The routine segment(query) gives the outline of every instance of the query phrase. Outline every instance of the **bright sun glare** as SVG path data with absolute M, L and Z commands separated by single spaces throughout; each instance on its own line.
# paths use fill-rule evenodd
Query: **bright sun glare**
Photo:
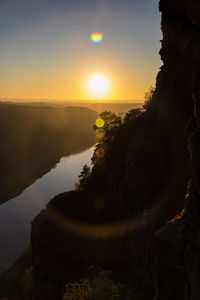
M 109 86 L 109 82 L 107 78 L 104 76 L 100 74 L 96 74 L 89 79 L 88 86 L 91 92 L 96 96 L 100 96 L 104 94 L 108 91 Z

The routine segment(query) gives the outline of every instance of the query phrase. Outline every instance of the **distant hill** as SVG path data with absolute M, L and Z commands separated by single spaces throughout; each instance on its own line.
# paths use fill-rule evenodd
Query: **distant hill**
M 86 149 L 95 143 L 95 137 L 92 127 L 97 116 L 96 111 L 83 107 L 51 107 L 10 104 L 0 103 L 0 141 L 1 145 L 0 152 L 0 181 L 1 185 L 0 192 L 0 204 L 18 195 L 27 187 L 46 173 L 59 162 L 61 157 L 80 152 Z
M 142 106 L 142 103 L 113 103 L 99 102 L 101 103 L 96 102 L 94 103 L 88 103 L 87 102 L 86 107 L 93 109 L 99 113 L 103 112 L 104 111 L 111 111 L 115 113 L 125 113 L 132 109 L 138 108 Z
M 98 113 L 100 113 L 104 111 L 111 111 L 115 113 L 123 113 L 127 112 L 132 109 L 141 107 L 144 104 L 138 100 L 138 102 L 126 102 L 120 101 L 122 102 L 116 101 L 118 102 L 100 101 L 94 101 L 90 100 L 92 101 L 52 101 L 40 102 L 36 101 L 26 102 L 19 103 L 21 102 L 16 102 L 15 105 L 22 105 L 36 107 L 58 107 L 56 108 L 63 107 L 72 107 L 70 106 L 77 107 L 86 107 L 94 110 Z M 11 104 L 15 102 L 8 102 L 6 103 Z M 4 103 L 6 102 L 1 102 Z

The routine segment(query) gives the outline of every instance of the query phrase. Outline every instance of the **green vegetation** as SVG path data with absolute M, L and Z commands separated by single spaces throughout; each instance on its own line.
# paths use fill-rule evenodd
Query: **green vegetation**
M 120 300 L 118 289 L 116 284 L 112 280 L 107 277 L 99 277 L 99 278 L 92 280 L 86 279 L 79 282 L 71 283 L 67 284 L 65 288 L 66 288 L 66 292 L 64 296 L 63 295 L 63 300 L 116 300 Z
M 83 107 L 63 107 L 59 108 L 53 107 L 34 107 L 23 105 L 0 103 L 0 139 L 1 143 L 0 154 L 0 179 L 1 183 L 0 198 L 0 204 L 18 195 L 27 187 L 54 167 L 59 161 L 61 157 L 80 152 L 95 144 L 95 136 L 92 127 L 97 117 L 96 112 Z
M 138 282 L 135 283 L 131 281 L 131 278 L 125 282 L 116 278 L 116 274 L 106 271 L 98 271 L 93 278 L 89 278 L 83 279 L 78 282 L 70 282 L 65 285 L 65 292 L 62 300 L 148 300 L 152 299 L 153 295 L 152 288 L 147 282 L 143 283 L 143 286 Z
M 79 179 L 79 182 L 75 184 L 76 191 L 77 190 L 81 190 L 84 185 L 85 187 L 85 185 L 90 174 L 90 167 L 89 167 L 86 165 L 84 165 L 82 170 L 79 176 L 78 175 Z
M 125 130 L 133 125 L 137 118 L 141 116 L 142 112 L 140 108 L 137 108 L 129 110 L 125 115 L 121 113 L 120 114 L 116 114 L 110 111 L 105 111 L 99 114 L 99 119 L 102 120 L 104 125 L 100 128 L 96 122 L 93 126 L 96 136 L 96 141 L 97 141 L 93 155 L 91 159 L 95 169 L 99 168 L 97 167 L 104 168 L 106 165 L 105 160 L 110 157 L 109 153 L 116 147 L 116 143 L 119 139 L 119 136 L 124 134 Z M 92 180 L 93 173 L 87 165 L 85 165 L 79 177 L 79 182 L 75 184 L 76 190 L 85 190 L 88 185 Z
M 142 112 L 140 108 L 135 108 L 137 109 L 132 109 L 128 112 L 125 115 L 121 114 L 116 115 L 116 114 L 110 111 L 106 111 L 101 113 L 98 117 L 104 120 L 104 126 L 99 129 L 95 124 L 93 127 L 95 131 L 96 135 L 97 142 L 92 160 L 93 165 L 103 165 L 106 155 L 111 148 L 114 141 L 120 132 L 135 119 L 140 116 Z
M 155 87 L 151 86 L 149 89 L 149 91 L 145 93 L 145 97 L 144 95 L 145 100 L 143 105 L 143 109 L 148 110 L 150 108 L 152 101 L 153 96 L 155 91 Z

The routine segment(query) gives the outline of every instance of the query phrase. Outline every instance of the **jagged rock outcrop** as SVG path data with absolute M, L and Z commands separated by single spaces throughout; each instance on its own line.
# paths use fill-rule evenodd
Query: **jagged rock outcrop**
M 164 63 L 157 77 L 156 89 L 148 111 L 130 121 L 119 129 L 114 140 L 107 149 L 102 163 L 94 167 L 89 180 L 83 191 L 79 191 L 62 194 L 51 200 L 46 209 L 37 216 L 32 224 L 32 238 L 33 260 L 35 272 L 36 294 L 36 300 L 55 299 L 61 299 L 64 282 L 81 279 L 90 264 L 121 270 L 128 267 L 136 268 L 147 277 L 151 277 L 151 273 L 153 269 L 157 300 L 163 300 L 174 299 L 195 300 L 199 299 L 199 222 L 198 216 L 199 178 L 199 161 L 198 146 L 200 142 L 199 120 L 199 102 L 200 92 L 199 88 L 200 62 L 199 13 L 199 6 L 198 1 L 176 0 L 163 0 L 159 2 L 162 15 L 162 23 L 163 39 L 160 54 Z M 192 181 L 189 188 L 186 203 L 185 212 L 166 224 L 171 219 L 183 210 L 188 182 L 192 175 Z M 189 136 L 191 162 L 189 165 L 189 155 L 187 141 Z M 152 253 L 152 265 L 150 259 L 151 249 Z

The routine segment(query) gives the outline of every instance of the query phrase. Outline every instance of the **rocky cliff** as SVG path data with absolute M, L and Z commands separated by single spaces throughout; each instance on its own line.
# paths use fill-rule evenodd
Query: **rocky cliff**
M 141 273 L 150 280 L 153 272 L 157 300 L 174 299 L 198 299 L 200 278 L 199 267 L 199 221 L 198 217 L 199 177 L 199 159 L 198 146 L 200 142 L 200 125 L 198 100 L 199 94 L 199 58 L 200 48 L 199 22 L 200 10 L 198 1 L 163 0 L 159 2 L 162 15 L 161 27 L 163 34 L 162 48 L 159 52 L 164 63 L 157 77 L 155 93 L 147 111 L 119 127 L 112 141 L 107 148 L 103 149 L 100 163 L 96 163 L 83 190 L 61 194 L 51 200 L 46 209 L 39 214 L 32 223 L 32 238 L 33 262 L 35 271 L 36 299 L 61 299 L 64 283 L 80 279 L 87 271 L 88 266 L 95 265 L 120 271 L 131 267 Z M 187 195 L 185 209 L 183 213 L 188 182 L 192 178 Z
M 188 300 L 195 300 L 200 299 L 200 244 L 199 239 L 200 235 L 200 212 L 199 208 L 200 186 L 199 168 L 200 160 L 199 152 L 200 146 L 200 120 L 199 118 L 200 84 L 200 3 L 198 0 L 180 1 L 165 1 L 161 0 L 160 5 L 162 16 L 163 46 L 161 52 L 162 58 L 165 65 L 170 62 L 174 65 L 178 60 L 180 66 L 188 66 L 184 70 L 189 76 L 187 86 L 190 91 L 190 100 L 193 107 L 193 110 L 187 132 L 187 138 L 190 155 L 190 173 L 191 181 L 189 182 L 188 189 L 185 200 L 185 206 L 181 213 L 171 220 L 154 235 L 152 261 L 153 265 L 156 294 L 156 299 L 163 300 L 173 299 Z M 181 71 L 176 77 L 182 78 Z

